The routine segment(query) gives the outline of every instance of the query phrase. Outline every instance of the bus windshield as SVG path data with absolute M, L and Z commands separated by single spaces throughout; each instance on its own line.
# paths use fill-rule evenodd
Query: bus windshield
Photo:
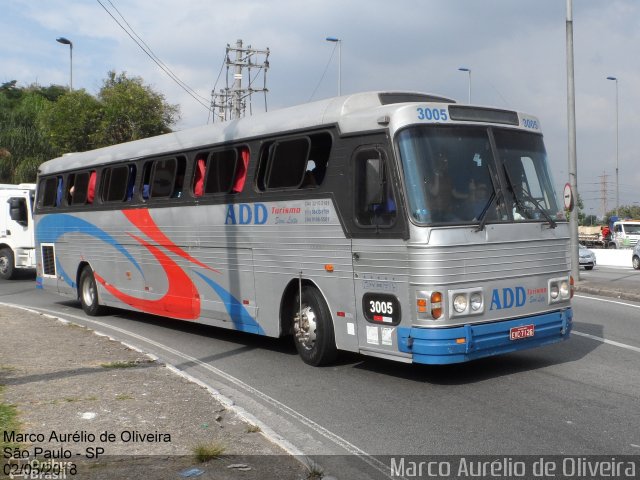
M 546 152 L 540 135 L 505 129 L 489 129 L 485 127 L 447 126 L 421 126 L 408 127 L 397 134 L 397 144 L 403 168 L 410 212 L 413 221 L 420 224 L 460 224 L 486 222 L 552 221 L 559 218 L 553 187 L 547 167 Z M 497 151 L 492 147 L 491 134 Z

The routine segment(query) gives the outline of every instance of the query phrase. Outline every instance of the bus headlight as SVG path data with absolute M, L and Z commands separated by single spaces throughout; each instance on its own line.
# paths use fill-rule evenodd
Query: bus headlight
M 468 303 L 467 302 L 467 298 L 465 294 L 456 294 L 453 298 L 453 306 L 454 310 L 458 313 L 463 313 L 467 308 Z
M 552 304 L 560 302 L 565 302 L 570 300 L 572 296 L 572 287 L 571 282 L 569 277 L 564 277 L 560 278 L 550 279 L 548 282 L 548 293 L 549 291 L 548 303 Z
M 470 302 L 472 311 L 475 312 L 479 311 L 482 307 L 483 305 L 483 301 L 482 296 L 480 292 L 476 292 L 471 295 Z
M 449 304 L 451 307 L 451 317 L 458 317 L 483 314 L 484 310 L 484 296 L 481 288 L 476 287 L 476 288 L 453 290 L 449 292 Z

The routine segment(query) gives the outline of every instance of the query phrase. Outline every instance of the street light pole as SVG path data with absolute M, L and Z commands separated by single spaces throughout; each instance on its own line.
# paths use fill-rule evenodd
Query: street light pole
M 578 209 L 577 158 L 576 135 L 575 100 L 574 63 L 573 34 L 572 0 L 567 0 L 566 25 L 566 47 L 567 69 L 567 96 L 568 140 L 568 168 L 569 182 L 574 198 L 572 208 L 569 212 L 571 275 L 575 281 L 579 281 L 578 224 Z
M 457 70 L 464 72 L 468 72 L 468 103 L 471 104 L 471 69 L 465 67 L 461 67 Z
M 338 61 L 338 96 L 341 96 L 341 46 L 342 40 L 338 38 L 334 37 L 328 37 L 327 36 L 326 41 L 330 42 L 337 43 L 338 47 L 339 58 Z
M 69 90 L 72 91 L 73 89 L 73 77 L 72 56 L 73 44 L 71 41 L 64 37 L 60 37 L 56 39 L 56 41 L 62 44 L 69 45 L 70 49 L 70 85 Z
M 615 170 L 616 178 L 616 216 L 620 215 L 619 214 L 619 107 L 618 84 L 618 77 L 608 76 L 607 80 L 615 81 L 616 93 L 616 166 Z

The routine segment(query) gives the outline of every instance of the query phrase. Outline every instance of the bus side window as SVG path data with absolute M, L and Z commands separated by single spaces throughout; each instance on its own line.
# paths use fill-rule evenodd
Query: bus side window
M 57 200 L 58 184 L 61 179 L 60 177 L 50 177 L 45 179 L 41 180 L 38 190 L 38 198 L 39 196 L 38 205 L 41 207 L 54 207 L 58 205 Z M 61 191 L 61 185 L 60 188 Z
M 357 152 L 355 158 L 356 176 L 355 195 L 356 207 L 355 216 L 357 223 L 363 226 L 390 226 L 394 224 L 396 216 L 396 203 L 393 192 L 383 153 L 380 149 L 373 148 L 366 148 Z
M 73 180 L 69 180 L 69 183 L 74 182 L 69 189 L 69 191 L 71 194 L 71 205 L 82 205 L 88 202 L 88 195 L 90 176 L 90 172 L 85 172 L 74 175 Z
M 150 195 L 151 198 L 157 198 L 170 197 L 174 191 L 176 175 L 176 161 L 173 157 L 169 159 L 157 160 L 153 162 L 152 176 L 151 180 Z
M 310 140 L 306 137 L 282 140 L 277 142 L 269 147 L 269 156 L 264 178 L 264 184 L 267 189 L 298 188 L 302 184 L 310 148 Z
M 120 202 L 124 201 L 127 195 L 130 182 L 129 176 L 130 174 L 130 166 L 121 165 L 115 167 L 105 168 L 102 172 L 101 176 L 102 180 L 102 202 Z
M 235 177 L 235 173 L 237 169 L 237 159 L 238 153 L 236 149 L 216 151 L 210 154 L 207 164 L 207 170 L 205 188 L 205 194 L 212 194 L 229 193 L 232 189 Z

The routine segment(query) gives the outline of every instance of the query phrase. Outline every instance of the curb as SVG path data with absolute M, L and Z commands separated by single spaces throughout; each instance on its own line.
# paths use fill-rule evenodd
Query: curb
M 623 290 L 610 289 L 578 284 L 575 287 L 575 292 L 584 293 L 601 296 L 640 302 L 640 292 L 636 293 Z

